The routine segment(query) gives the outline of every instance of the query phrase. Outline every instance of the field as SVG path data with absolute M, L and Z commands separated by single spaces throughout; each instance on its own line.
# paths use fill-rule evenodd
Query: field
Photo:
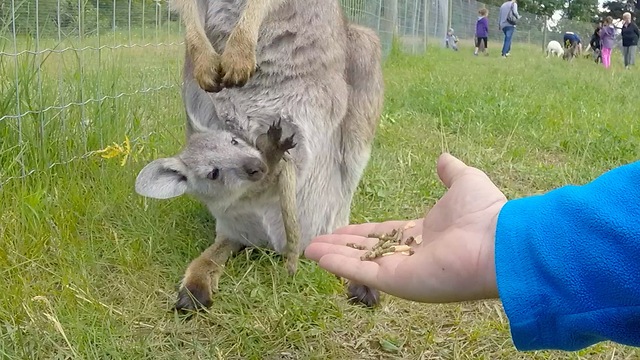
M 65 159 L 132 138 L 130 156 L 104 159 L 96 154 L 7 182 L 0 190 L 0 269 L 3 285 L 0 294 L 0 356 L 4 359 L 325 359 L 639 359 L 640 350 L 603 342 L 575 354 L 550 351 L 518 353 L 510 340 L 508 322 L 498 301 L 437 305 L 412 303 L 384 295 L 379 309 L 369 310 L 348 304 L 340 281 L 305 259 L 294 278 L 288 278 L 280 257 L 266 251 L 248 250 L 229 262 L 210 311 L 187 321 L 169 311 L 175 297 L 175 288 L 188 262 L 212 241 L 214 224 L 205 208 L 189 197 L 163 201 L 145 200 L 132 191 L 137 172 L 150 160 L 175 153 L 182 143 L 184 115 L 178 87 L 182 48 L 131 48 L 117 51 L 104 50 L 99 65 L 83 74 L 83 83 L 76 88 L 85 98 L 134 91 L 148 81 L 171 78 L 165 88 L 61 110 L 54 116 L 35 114 L 21 124 L 23 146 L 18 146 L 17 127 L 12 121 L 0 122 L 0 173 L 16 173 L 21 161 L 30 168 Z M 640 158 L 636 92 L 620 89 L 636 89 L 637 70 L 623 71 L 619 52 L 613 55 L 613 68 L 608 71 L 590 61 L 580 59 L 571 64 L 555 59 L 544 59 L 537 48 L 515 45 L 510 59 L 499 59 L 498 44 L 492 43 L 490 57 L 473 57 L 469 45 L 457 53 L 434 47 L 421 57 L 393 53 L 385 63 L 386 103 L 370 163 L 354 200 L 352 223 L 418 217 L 444 193 L 435 173 L 435 158 L 445 150 L 486 171 L 509 198 L 541 193 L 568 183 L 583 184 L 607 170 Z M 26 89 L 23 111 L 55 97 L 59 72 L 71 81 L 79 76 L 69 63 L 82 58 L 76 54 L 65 60 L 54 53 L 42 69 L 43 92 Z M 30 68 L 3 60 L 0 70 L 11 79 L 14 73 L 28 74 Z M 8 100 L 10 82 L 3 81 L 5 112 L 17 105 Z

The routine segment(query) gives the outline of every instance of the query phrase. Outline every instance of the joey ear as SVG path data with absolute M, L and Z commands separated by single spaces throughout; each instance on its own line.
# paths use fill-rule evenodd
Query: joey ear
M 184 194 L 187 188 L 186 167 L 178 158 L 160 158 L 148 164 L 141 170 L 136 179 L 135 186 L 135 191 L 140 195 L 147 197 L 159 199 L 167 199 L 179 196 Z

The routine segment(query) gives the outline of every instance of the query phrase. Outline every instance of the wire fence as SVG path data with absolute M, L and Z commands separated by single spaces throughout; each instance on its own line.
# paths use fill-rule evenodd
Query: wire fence
M 184 57 L 183 30 L 179 17 L 168 8 L 167 0 L 0 0 L 0 189 L 10 181 L 27 178 L 37 172 L 91 157 L 110 144 L 130 139 L 129 146 L 167 127 L 167 113 L 179 116 L 182 105 L 180 96 L 181 70 Z M 384 54 L 389 53 L 395 33 L 401 51 L 412 53 L 424 52 L 426 47 L 429 0 L 342 0 L 346 15 L 353 21 L 377 30 L 382 40 Z
M 489 29 L 489 41 L 501 45 L 504 35 L 498 28 L 499 6 L 488 5 L 474 0 L 426 0 L 431 2 L 430 11 L 438 16 L 429 16 L 428 27 L 428 35 L 444 47 L 444 40 L 447 29 L 453 28 L 456 36 L 460 39 L 473 40 L 475 33 L 475 25 L 479 15 L 478 10 L 485 7 L 488 11 Z M 562 38 L 565 31 L 571 31 L 577 33 L 582 39 L 584 44 L 588 44 L 590 38 L 595 28 L 595 23 L 569 20 L 558 16 L 550 17 L 537 15 L 520 11 L 521 18 L 518 22 L 513 37 L 513 42 L 524 43 L 538 46 L 543 50 L 549 41 L 554 40 L 562 42 Z

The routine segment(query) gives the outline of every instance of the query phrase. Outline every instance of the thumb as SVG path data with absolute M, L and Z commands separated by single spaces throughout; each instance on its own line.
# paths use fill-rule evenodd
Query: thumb
M 464 172 L 468 167 L 467 165 L 455 157 L 448 153 L 444 153 L 438 158 L 437 167 L 437 172 L 440 179 L 447 188 L 450 188 L 453 184 Z

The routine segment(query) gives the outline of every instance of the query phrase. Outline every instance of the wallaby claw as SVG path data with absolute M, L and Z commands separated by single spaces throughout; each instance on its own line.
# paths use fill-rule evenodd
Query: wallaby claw
M 218 71 L 221 77 L 222 86 L 230 88 L 233 87 L 243 87 L 255 73 L 257 68 L 255 50 L 255 46 L 247 46 L 251 43 L 243 37 L 235 37 L 232 35 L 228 41 L 224 51 L 223 51 Z
M 268 137 L 272 145 L 278 145 L 282 135 L 281 118 L 279 118 L 279 119 L 269 126 L 267 133 Z
M 256 146 L 259 151 L 263 153 L 269 166 L 273 166 L 278 163 L 283 159 L 284 154 L 297 145 L 294 141 L 295 133 L 284 139 L 282 139 L 283 130 L 281 125 L 282 123 L 282 117 L 272 123 L 269 127 L 266 132 L 259 135 L 256 141 Z
M 221 77 L 219 73 L 220 60 L 220 56 L 214 53 L 210 53 L 206 55 L 202 55 L 194 58 L 194 66 L 193 75 L 197 83 L 204 91 L 209 92 L 216 93 L 222 90 L 221 81 Z
M 279 150 L 283 153 L 295 147 L 297 144 L 293 142 L 295 134 L 292 135 L 282 140 L 282 128 L 281 124 L 282 118 L 280 118 L 270 126 L 267 132 L 268 137 L 273 147 Z

